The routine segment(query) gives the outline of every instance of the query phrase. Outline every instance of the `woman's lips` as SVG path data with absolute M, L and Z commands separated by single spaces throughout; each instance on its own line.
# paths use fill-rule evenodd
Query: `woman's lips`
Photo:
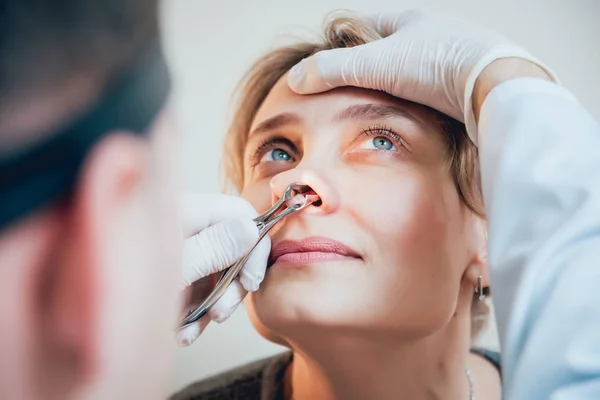
M 347 246 L 339 242 L 332 239 L 321 237 L 311 237 L 299 241 L 285 240 L 277 244 L 272 250 L 269 260 L 269 265 L 278 264 L 306 264 L 329 261 L 338 261 L 352 259 L 361 259 L 360 255 L 355 251 Z

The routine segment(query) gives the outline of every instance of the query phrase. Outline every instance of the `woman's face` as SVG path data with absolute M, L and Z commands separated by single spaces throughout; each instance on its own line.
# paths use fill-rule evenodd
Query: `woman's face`
M 340 88 L 322 94 L 303 96 L 294 93 L 287 87 L 285 76 L 275 85 L 259 110 L 252 124 L 244 157 L 245 180 L 242 195 L 259 211 L 265 211 L 292 181 L 310 185 L 320 196 L 322 203 L 289 217 L 271 231 L 272 244 L 271 265 L 259 290 L 251 296 L 248 306 L 259 331 L 265 328 L 284 336 L 301 328 L 316 327 L 350 330 L 379 329 L 411 336 L 427 335 L 445 326 L 454 315 L 463 275 L 467 267 L 475 261 L 480 247 L 477 220 L 462 203 L 449 172 L 444 138 L 434 122 L 435 112 L 423 106 L 399 100 L 380 92 L 355 88 Z

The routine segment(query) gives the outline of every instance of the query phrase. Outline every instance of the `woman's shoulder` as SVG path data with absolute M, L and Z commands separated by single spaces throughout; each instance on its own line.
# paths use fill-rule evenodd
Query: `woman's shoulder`
M 282 386 L 283 376 L 292 359 L 292 354 L 288 352 L 242 366 L 192 384 L 172 396 L 169 400 L 223 400 L 235 398 L 278 399 L 283 390 Z

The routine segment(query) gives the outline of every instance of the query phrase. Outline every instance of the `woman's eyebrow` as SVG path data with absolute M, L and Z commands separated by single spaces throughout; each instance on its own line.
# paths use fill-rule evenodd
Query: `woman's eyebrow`
M 251 131 L 250 136 L 278 129 L 284 126 L 289 125 L 297 125 L 301 123 L 302 119 L 299 115 L 291 113 L 282 113 L 266 119 L 259 124 Z
M 357 104 L 342 110 L 334 117 L 333 122 L 339 122 L 349 120 L 370 120 L 383 119 L 393 117 L 399 117 L 408 119 L 422 127 L 422 122 L 411 112 L 405 107 L 393 105 L 373 104 Z

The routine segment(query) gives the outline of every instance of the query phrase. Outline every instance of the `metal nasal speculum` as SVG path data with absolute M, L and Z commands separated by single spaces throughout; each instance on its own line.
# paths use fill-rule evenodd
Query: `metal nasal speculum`
M 227 269 L 221 277 L 211 292 L 202 302 L 199 306 L 189 312 L 181 322 L 180 328 L 183 328 L 197 321 L 209 312 L 210 310 L 223 295 L 229 286 L 237 276 L 258 244 L 279 221 L 288 216 L 307 207 L 312 204 L 320 201 L 320 197 L 314 192 L 310 186 L 297 183 L 293 183 L 288 186 L 283 194 L 277 202 L 268 210 L 254 219 L 259 231 L 258 239 L 250 251 L 240 260 Z

